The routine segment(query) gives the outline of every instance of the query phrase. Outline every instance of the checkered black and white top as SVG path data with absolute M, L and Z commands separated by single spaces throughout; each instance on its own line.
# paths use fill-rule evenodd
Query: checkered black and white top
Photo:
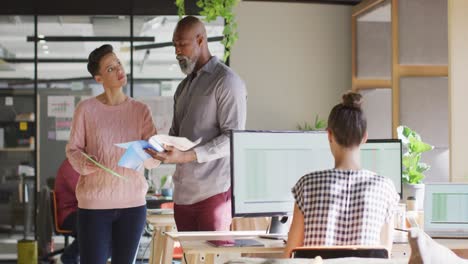
M 304 216 L 305 231 L 304 238 L 304 246 L 323 245 L 380 245 L 380 236 L 382 225 L 390 220 L 399 201 L 399 196 L 391 180 L 367 170 L 347 170 L 331 169 L 311 173 L 304 176 L 296 183 L 292 190 L 296 203 Z

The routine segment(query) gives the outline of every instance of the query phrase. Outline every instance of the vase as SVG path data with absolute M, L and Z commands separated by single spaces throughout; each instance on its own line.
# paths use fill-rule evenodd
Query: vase
M 421 183 L 422 184 L 414 184 L 404 183 L 403 186 L 403 198 L 402 202 L 406 204 L 408 197 L 414 197 L 415 199 L 415 205 L 416 211 L 423 211 L 424 207 L 424 201 L 425 185 Z

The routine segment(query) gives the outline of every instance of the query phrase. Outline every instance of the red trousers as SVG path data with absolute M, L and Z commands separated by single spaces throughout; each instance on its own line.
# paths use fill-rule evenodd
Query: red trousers
M 188 205 L 182 205 L 174 204 L 174 216 L 178 231 L 226 231 L 230 229 L 232 219 L 231 214 L 231 189 L 225 192 L 215 195 L 194 204 Z

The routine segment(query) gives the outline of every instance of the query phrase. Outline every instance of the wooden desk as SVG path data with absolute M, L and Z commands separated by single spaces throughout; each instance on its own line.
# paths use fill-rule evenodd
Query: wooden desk
M 257 237 L 265 231 L 218 231 L 216 232 L 168 232 L 164 234 L 167 238 L 168 242 L 166 248 L 167 252 L 165 256 L 169 257 L 162 262 L 165 264 L 170 264 L 172 259 L 172 250 L 173 241 L 180 242 L 186 256 L 187 264 L 195 264 L 203 262 L 207 264 L 212 264 L 219 254 L 234 253 L 238 254 L 238 257 L 242 253 L 282 253 L 284 249 L 285 244 L 277 240 L 261 239 Z M 263 243 L 266 247 L 215 247 L 205 242 L 208 240 L 214 240 L 233 239 L 235 238 L 245 238 L 258 240 Z M 435 239 L 436 242 L 452 250 L 458 255 L 463 258 L 468 257 L 468 239 Z M 394 244 L 392 248 L 391 256 L 394 261 L 398 262 L 407 262 L 411 253 L 410 247 L 408 243 L 402 244 Z
M 437 243 L 446 247 L 452 250 L 457 255 L 462 258 L 468 259 L 468 239 L 434 239 Z M 411 254 L 411 249 L 408 243 L 402 244 L 393 244 L 391 256 L 394 258 L 408 258 Z
M 234 253 L 238 255 L 245 253 L 282 253 L 285 245 L 283 241 L 279 240 L 264 239 L 258 238 L 258 235 L 265 234 L 265 231 L 216 231 L 212 232 L 166 232 L 167 240 L 180 242 L 186 257 L 187 264 L 194 264 L 202 262 L 209 264 L 213 264 L 216 256 L 223 254 Z M 257 240 L 265 245 L 264 247 L 216 247 L 211 245 L 206 242 L 208 240 L 225 240 L 236 239 L 234 238 L 253 239 Z M 172 248 L 166 247 L 166 255 L 168 257 Z M 163 264 L 170 264 L 170 258 L 164 260 Z M 169 245 L 174 243 L 168 242 Z
M 172 254 L 174 246 L 174 241 L 172 240 L 169 241 L 167 236 L 165 236 L 163 232 L 176 231 L 176 227 L 173 214 L 147 214 L 147 222 L 153 226 L 154 230 L 153 235 L 151 241 L 151 248 L 149 260 L 149 264 L 171 263 L 172 259 Z M 170 248 L 170 254 L 168 253 Z

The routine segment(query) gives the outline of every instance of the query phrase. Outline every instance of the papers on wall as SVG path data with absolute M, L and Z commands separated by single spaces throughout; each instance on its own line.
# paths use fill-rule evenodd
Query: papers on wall
M 139 98 L 140 101 L 148 105 L 152 113 L 154 123 L 159 134 L 167 134 L 172 124 L 173 108 L 173 97 L 158 96 L 160 97 L 151 97 Z
M 72 120 L 71 118 L 56 118 L 55 121 L 55 127 L 56 131 L 55 136 L 55 140 L 62 141 L 68 141 L 70 136 L 70 132 L 71 128 Z
M 56 131 L 48 131 L 48 139 L 51 140 L 56 140 Z
M 75 99 L 74 96 L 48 96 L 47 99 L 47 109 L 48 117 L 73 117 L 73 115 L 75 107 L 75 102 L 74 104 Z
M 55 140 L 60 141 L 68 141 L 70 136 L 70 130 L 57 130 L 55 134 Z
M 13 97 L 8 96 L 6 97 L 5 98 L 5 106 L 13 106 Z

